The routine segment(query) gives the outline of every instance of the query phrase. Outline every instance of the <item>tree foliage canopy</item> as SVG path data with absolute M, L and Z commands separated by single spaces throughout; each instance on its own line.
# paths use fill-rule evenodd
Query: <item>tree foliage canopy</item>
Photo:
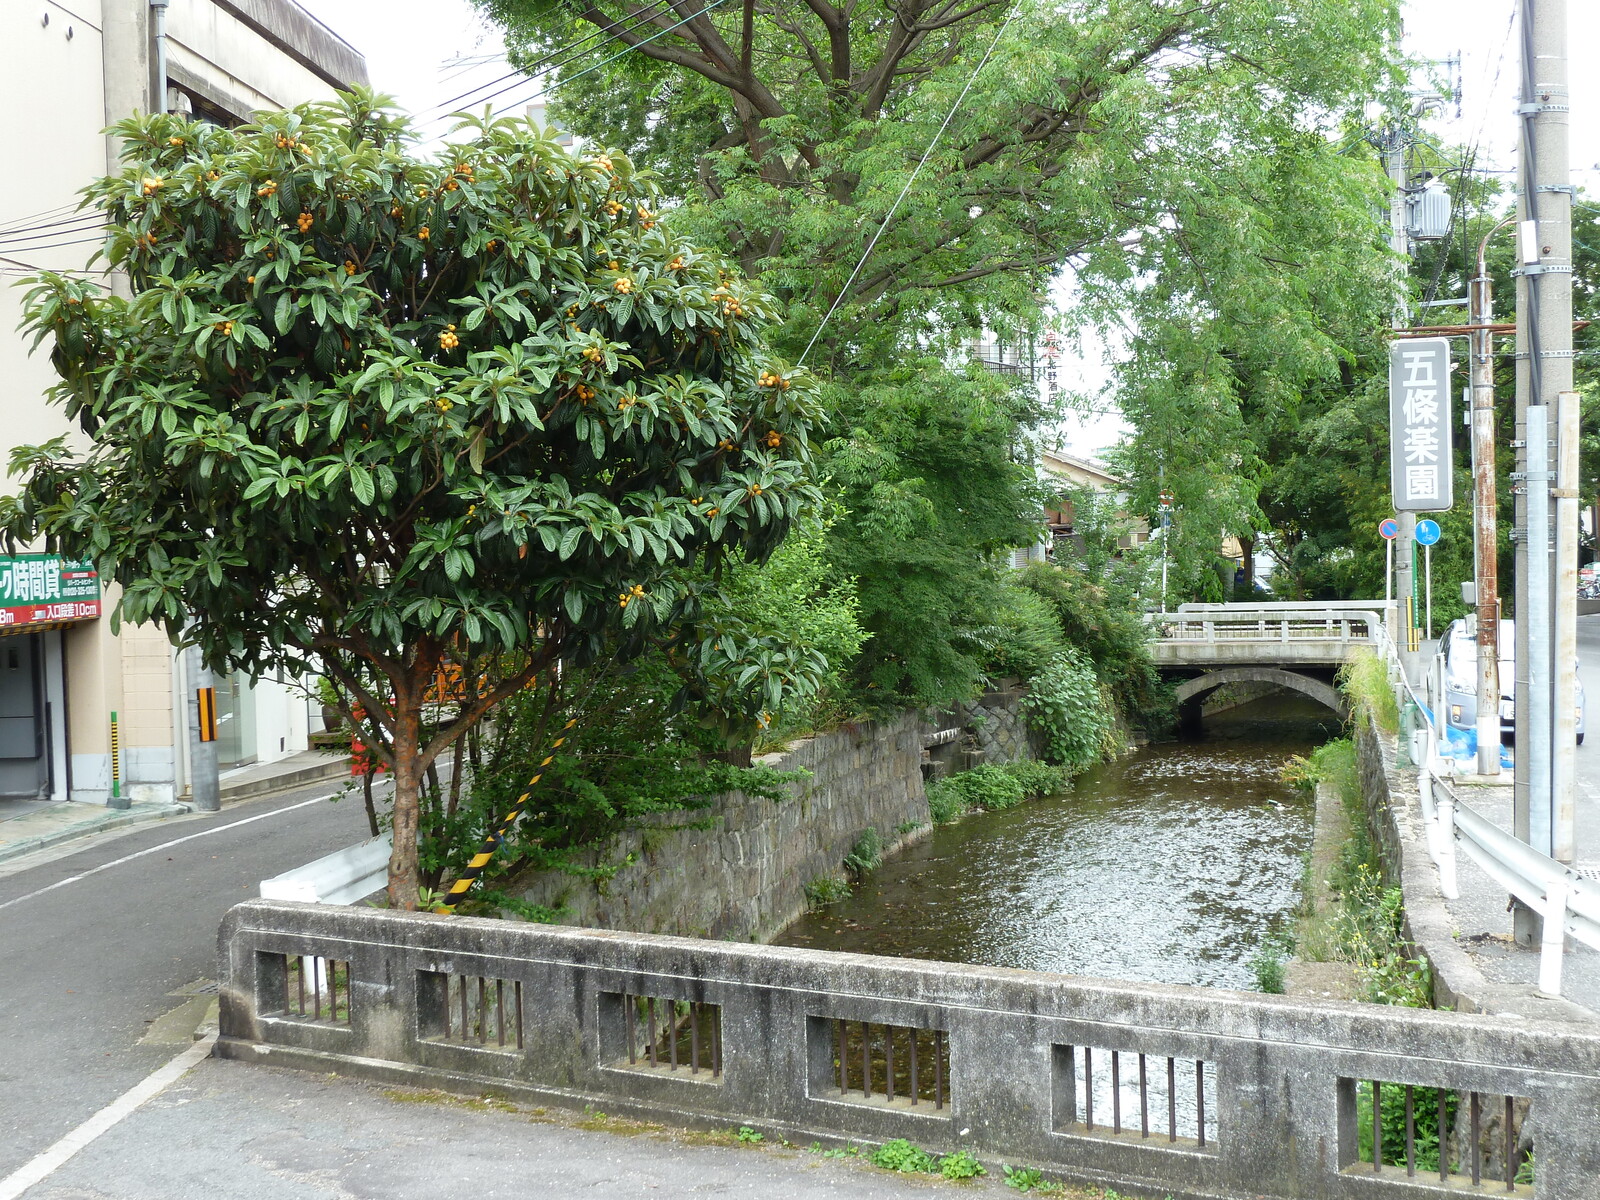
M 119 618 L 157 623 L 221 668 L 328 671 L 376 724 L 396 777 L 396 868 L 410 880 L 391 899 L 415 903 L 415 780 L 432 759 L 501 698 L 606 652 L 628 656 L 696 616 L 700 600 L 685 568 L 731 555 L 761 562 L 816 499 L 808 440 L 816 415 L 809 382 L 768 355 L 760 335 L 777 310 L 727 263 L 660 226 L 658 188 L 622 154 L 570 155 L 523 122 L 470 123 L 432 160 L 410 155 L 405 130 L 373 97 L 355 94 L 230 130 L 162 115 L 122 123 L 126 168 L 88 190 L 111 224 L 106 259 L 129 275 L 131 297 L 49 274 L 29 293 L 27 323 L 53 346 L 58 399 L 93 438 L 86 455 L 60 441 L 15 452 L 26 486 L 2 513 L 12 538 L 43 537 L 120 584 Z M 470 685 L 457 714 L 421 741 L 422 709 L 446 660 L 464 666 Z
M 476 0 L 506 30 L 514 61 L 526 61 L 599 28 L 638 50 L 596 70 L 583 55 L 555 76 L 556 116 L 583 135 L 649 155 L 684 210 L 672 218 L 704 240 L 726 247 L 790 305 L 789 337 L 807 339 L 927 150 L 928 163 L 847 294 L 826 341 L 831 363 L 843 365 L 937 329 L 1029 325 L 1051 276 L 1070 263 L 1092 290 L 1122 296 L 1142 277 L 1178 259 L 1226 290 L 1233 277 L 1280 273 L 1273 262 L 1277 223 L 1318 220 L 1327 168 L 1322 133 L 1382 87 L 1397 19 L 1393 0 L 1087 0 L 1037 5 L 1029 0 L 919 0 L 865 8 L 822 0 L 670 1 L 641 9 L 609 0 Z M 1265 164 L 1286 159 L 1285 177 L 1263 192 Z M 992 43 L 990 63 L 973 74 Z

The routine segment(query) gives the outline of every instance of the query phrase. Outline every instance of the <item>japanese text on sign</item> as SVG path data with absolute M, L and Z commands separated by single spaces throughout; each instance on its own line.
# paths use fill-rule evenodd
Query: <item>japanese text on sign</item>
M 1449 510 L 1453 503 L 1453 458 L 1448 341 L 1443 338 L 1397 341 L 1390 347 L 1390 389 L 1391 483 L 1395 511 L 1432 512 Z
M 97 573 L 91 564 L 64 561 L 57 555 L 39 554 L 0 558 L 0 627 L 33 625 L 94 618 L 100 615 L 100 587 Z

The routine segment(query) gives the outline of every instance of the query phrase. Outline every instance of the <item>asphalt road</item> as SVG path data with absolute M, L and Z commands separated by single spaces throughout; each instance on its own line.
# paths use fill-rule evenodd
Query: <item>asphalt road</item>
M 301 792 L 230 806 L 220 813 L 190 816 L 99 839 L 74 852 L 8 871 L 0 880 L 0 1126 L 0 1179 L 174 1056 L 174 1045 L 139 1045 L 150 1023 L 183 1001 L 170 993 L 216 975 L 216 939 L 220 919 L 233 903 L 256 894 L 259 881 L 369 836 L 359 798 L 294 806 L 330 790 L 326 782 Z
M 1585 743 L 1577 747 L 1575 772 L 1576 786 L 1575 815 L 1577 858 L 1580 865 L 1600 868 L 1600 615 L 1578 617 L 1579 674 L 1585 687 L 1586 717 Z

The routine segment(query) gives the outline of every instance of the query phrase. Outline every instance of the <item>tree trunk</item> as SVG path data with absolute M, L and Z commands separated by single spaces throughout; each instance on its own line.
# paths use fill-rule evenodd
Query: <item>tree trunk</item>
M 369 769 L 363 775 L 363 799 L 371 836 L 375 838 L 379 836 L 381 832 L 373 792 L 373 770 Z
M 396 720 L 391 750 L 394 764 L 393 793 L 392 844 L 387 895 L 389 909 L 415 911 L 418 905 L 419 868 L 418 861 L 418 833 L 421 772 L 419 768 L 420 714 L 420 688 L 414 695 L 396 696 Z

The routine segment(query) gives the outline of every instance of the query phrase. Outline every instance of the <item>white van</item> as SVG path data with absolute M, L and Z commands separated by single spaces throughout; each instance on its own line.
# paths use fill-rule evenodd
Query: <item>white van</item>
M 1475 730 L 1477 703 L 1477 640 L 1468 634 L 1466 620 L 1458 619 L 1450 625 L 1442 641 L 1445 662 L 1443 703 L 1447 724 L 1457 730 Z M 1499 680 L 1501 691 L 1499 710 L 1502 743 L 1513 741 L 1515 725 L 1514 697 L 1515 681 L 1514 647 L 1515 629 L 1513 620 L 1502 620 L 1499 624 Z M 1576 741 L 1582 745 L 1585 732 L 1585 698 L 1580 678 L 1577 683 Z

